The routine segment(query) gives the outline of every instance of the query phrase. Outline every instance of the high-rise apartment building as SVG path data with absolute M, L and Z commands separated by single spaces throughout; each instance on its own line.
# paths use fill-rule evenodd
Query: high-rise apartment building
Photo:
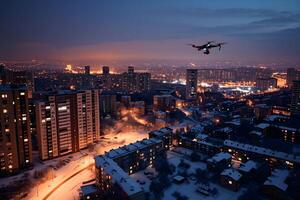
M 29 168 L 32 164 L 32 150 L 30 128 L 30 121 L 28 105 L 28 92 L 26 87 L 7 85 L 0 85 L 0 174 L 7 174 L 16 172 L 20 169 Z
M 300 80 L 296 80 L 298 81 L 293 81 L 292 92 L 291 110 L 292 117 L 293 116 L 299 118 L 300 116 Z
M 186 99 L 195 99 L 197 94 L 197 85 L 198 77 L 198 73 L 197 69 L 187 69 L 186 72 Z
M 66 91 L 56 94 L 47 96 L 47 99 L 41 101 L 36 104 L 36 116 L 37 130 L 39 145 L 40 156 L 43 160 L 52 158 L 78 151 L 87 147 L 95 142 L 99 139 L 100 131 L 99 106 L 99 90 L 86 90 L 84 91 L 76 91 L 72 92 L 70 91 L 66 92 Z
M 88 74 L 89 76 L 90 72 L 90 66 L 86 66 L 84 67 L 85 73 L 86 74 Z
M 107 75 L 111 73 L 110 72 L 109 66 L 104 66 L 103 65 L 102 70 L 103 75 Z
M 287 84 L 290 89 L 293 85 L 293 81 L 298 80 L 300 80 L 300 70 L 298 69 L 292 68 L 288 68 L 287 71 Z
M 268 78 L 257 78 L 256 81 L 256 87 L 260 90 L 265 91 L 263 90 L 275 89 L 277 86 L 277 79 L 270 77 Z

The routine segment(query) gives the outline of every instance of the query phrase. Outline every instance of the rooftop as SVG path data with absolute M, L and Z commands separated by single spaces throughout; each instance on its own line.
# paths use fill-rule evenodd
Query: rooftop
M 257 163 L 251 160 L 250 160 L 245 163 L 241 163 L 239 168 L 238 170 L 245 172 L 249 172 L 253 169 L 257 169 Z
M 293 154 L 289 154 L 282 152 L 276 151 L 262 147 L 255 146 L 248 144 L 246 144 L 230 140 L 225 140 L 224 143 L 224 145 L 230 147 L 239 149 L 250 152 L 256 153 L 273 157 L 298 163 L 300 163 L 300 156 L 297 156 Z
M 124 172 L 124 170 L 119 167 L 118 164 L 111 159 L 105 156 L 98 156 L 96 157 L 95 158 L 95 163 L 97 168 L 103 168 L 103 171 L 107 174 L 108 174 L 112 177 L 112 181 L 119 184 L 123 191 L 127 193 L 129 196 L 137 193 L 142 192 L 142 190 L 140 186 L 131 178 L 130 179 L 129 175 Z
M 261 129 L 265 129 L 269 127 L 271 125 L 267 123 L 261 123 L 259 124 L 258 124 L 254 127 Z
M 129 144 L 118 148 L 117 149 L 113 149 L 106 153 L 105 155 L 110 158 L 113 159 L 117 158 L 118 157 L 126 155 L 135 151 L 138 150 L 145 148 L 151 145 L 156 144 L 161 142 L 162 141 L 155 138 L 149 138 L 151 139 L 146 139 L 138 141 L 134 143 Z
M 268 177 L 268 178 L 264 183 L 264 185 L 269 185 L 274 186 L 282 190 L 282 191 L 286 191 L 288 187 L 288 186 L 285 182 L 285 181 L 289 175 L 289 171 L 287 170 L 283 170 L 275 169 L 272 173 L 272 175 Z
M 242 176 L 242 174 L 241 174 L 236 170 L 232 168 L 228 168 L 230 169 L 225 169 L 221 174 L 221 175 L 230 177 L 231 178 L 236 181 L 240 180 L 240 179 Z
M 231 159 L 231 154 L 225 152 L 221 152 L 215 155 L 211 158 L 210 157 L 207 161 L 216 163 L 221 161 L 223 160 L 227 160 Z

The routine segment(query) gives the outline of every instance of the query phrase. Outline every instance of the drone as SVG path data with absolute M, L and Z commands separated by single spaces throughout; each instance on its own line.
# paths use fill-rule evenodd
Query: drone
M 214 41 L 211 41 L 207 42 L 207 43 L 203 45 L 187 44 L 191 46 L 192 46 L 192 47 L 197 49 L 199 51 L 203 51 L 203 53 L 207 55 L 210 54 L 210 49 L 213 48 L 219 47 L 219 52 L 221 49 L 222 45 L 226 44 L 225 42 L 219 43 L 215 43 Z

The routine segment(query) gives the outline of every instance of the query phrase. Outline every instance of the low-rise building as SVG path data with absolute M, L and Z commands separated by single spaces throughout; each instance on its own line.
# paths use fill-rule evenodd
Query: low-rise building
M 186 136 L 184 135 L 186 134 L 180 134 L 179 137 L 178 142 L 178 146 L 193 150 L 210 156 L 215 155 L 215 154 L 220 152 L 222 148 L 223 145 L 218 141 L 216 140 L 211 140 L 206 137 L 205 141 L 198 138 L 197 138 L 192 139 Z M 197 135 L 195 136 L 197 137 Z
M 295 168 L 299 167 L 300 161 L 300 156 L 298 156 L 293 154 L 289 154 L 282 152 L 276 151 L 269 149 L 265 148 L 242 143 L 230 140 L 225 140 L 224 143 L 224 147 L 227 152 L 232 153 L 233 157 L 233 159 L 239 161 L 244 162 L 250 159 L 252 160 L 263 161 L 268 161 L 270 166 L 272 167 L 279 166 L 285 166 L 289 168 Z
M 286 181 L 289 175 L 289 171 L 287 170 L 283 170 L 275 169 L 272 173 L 267 179 L 264 183 L 263 188 L 263 192 L 271 198 L 274 199 L 286 199 L 286 192 L 288 188 L 288 183 L 287 185 Z
M 116 162 L 106 156 L 98 156 L 95 158 L 96 174 L 96 185 L 99 191 L 100 195 L 105 195 L 106 192 L 111 191 L 116 192 L 120 199 L 133 200 L 144 200 L 145 196 L 144 192 L 140 186 L 127 174 L 120 168 Z
M 116 149 L 111 150 L 105 154 L 108 158 L 112 159 L 126 172 L 130 174 L 134 173 L 145 168 L 150 165 L 152 165 L 155 160 L 157 155 L 164 150 L 163 141 L 155 138 L 149 138 L 151 139 L 146 139 L 129 144 Z
M 240 187 L 241 182 L 242 174 L 240 173 L 236 170 L 232 168 L 228 168 L 230 169 L 225 169 L 220 175 L 220 183 L 222 186 L 234 191 L 238 191 Z
M 165 149 L 169 150 L 171 148 L 172 144 L 173 136 L 172 138 L 173 132 L 172 128 L 166 127 L 164 128 L 150 132 L 149 134 L 149 138 L 155 138 L 159 139 L 163 141 L 163 145 Z
M 231 154 L 225 152 L 221 152 L 219 153 L 218 153 L 212 157 L 208 159 L 207 160 L 207 167 L 209 170 L 216 171 L 221 171 L 226 168 L 231 166 Z

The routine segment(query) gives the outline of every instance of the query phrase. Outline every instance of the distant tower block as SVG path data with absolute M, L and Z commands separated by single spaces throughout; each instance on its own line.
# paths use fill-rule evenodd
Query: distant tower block
M 90 66 L 86 66 L 84 67 L 85 71 L 85 74 L 90 74 Z
M 186 72 L 186 99 L 194 99 L 196 98 L 197 90 L 198 73 L 197 69 L 187 69 Z
M 103 75 L 108 75 L 110 72 L 109 66 L 103 66 L 102 69 Z

